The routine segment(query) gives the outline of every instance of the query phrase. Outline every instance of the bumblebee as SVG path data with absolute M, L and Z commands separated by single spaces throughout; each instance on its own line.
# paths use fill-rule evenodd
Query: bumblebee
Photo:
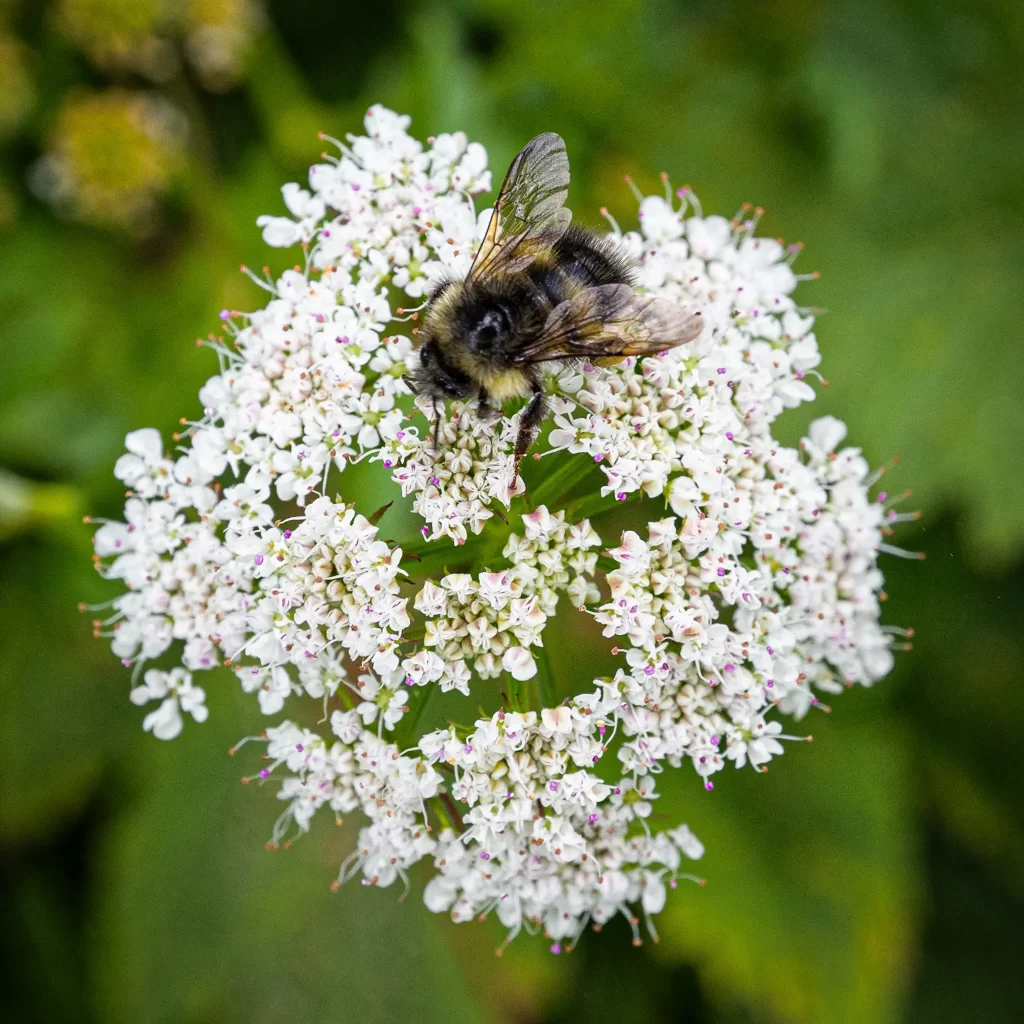
M 532 139 L 513 160 L 498 196 L 485 236 L 464 281 L 443 280 L 432 291 L 423 323 L 417 365 L 403 378 L 413 393 L 434 399 L 434 444 L 437 449 L 440 401 L 477 397 L 481 416 L 500 416 L 500 405 L 512 397 L 528 397 L 515 444 L 515 474 L 549 410 L 543 368 L 587 361 L 613 362 L 626 357 L 657 353 L 692 340 L 702 329 L 700 313 L 688 313 L 668 300 L 646 297 L 634 291 L 635 269 L 615 244 L 571 222 L 571 211 L 565 207 L 570 175 L 565 145 L 560 135 L 548 132 Z

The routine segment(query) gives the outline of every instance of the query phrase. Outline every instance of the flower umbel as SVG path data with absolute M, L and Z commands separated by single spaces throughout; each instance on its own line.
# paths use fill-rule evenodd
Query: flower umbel
M 203 722 L 206 698 L 192 676 L 227 663 L 265 715 L 291 714 L 260 735 L 269 761 L 254 779 L 278 778 L 286 808 L 273 829 L 273 844 L 308 830 L 320 807 L 362 814 L 363 825 L 337 879 L 390 886 L 421 860 L 437 869 L 423 892 L 427 906 L 460 922 L 494 911 L 513 938 L 524 927 L 571 947 L 585 926 L 623 913 L 640 941 L 640 920 L 655 937 L 653 918 L 703 847 L 686 826 L 654 828 L 658 774 L 689 761 L 705 790 L 728 763 L 760 769 L 784 748 L 781 714 L 800 719 L 827 693 L 880 680 L 892 667 L 893 632 L 879 625 L 883 535 L 898 515 L 868 495 L 874 479 L 858 449 L 839 449 L 846 429 L 830 416 L 817 421 L 796 450 L 773 440 L 773 420 L 816 394 L 806 380 L 820 361 L 811 312 L 795 304 L 794 248 L 755 235 L 756 214 L 705 218 L 689 190 L 642 199 L 639 231 L 612 236 L 637 265 L 640 290 L 703 310 L 704 331 L 694 342 L 656 357 L 564 370 L 550 381 L 554 420 L 523 480 L 512 469 L 517 415 L 481 420 L 473 403 L 450 403 L 433 449 L 429 408 L 415 406 L 402 377 L 414 360 L 414 306 L 440 277 L 465 275 L 488 220 L 471 199 L 491 186 L 485 151 L 458 132 L 422 145 L 407 133 L 408 119 L 376 106 L 366 114 L 366 136 L 351 137 L 310 171 L 308 186 L 282 189 L 286 212 L 259 218 L 268 245 L 302 247 L 299 267 L 256 280 L 270 297 L 255 313 L 221 312 L 224 336 L 210 338 L 220 369 L 199 392 L 203 411 L 169 455 L 156 430 L 133 431 L 115 472 L 130 490 L 124 521 L 103 523 L 95 534 L 97 566 L 125 586 L 108 623 L 114 651 L 141 678 L 133 702 L 162 701 L 143 724 L 164 740 L 182 731 L 184 711 Z M 602 678 L 553 679 L 545 647 L 547 626 L 559 614 L 604 635 L 613 669 Z M 380 476 L 419 533 L 385 525 L 401 512 L 362 506 L 353 464 Z M 624 503 L 635 521 L 613 536 L 601 518 Z

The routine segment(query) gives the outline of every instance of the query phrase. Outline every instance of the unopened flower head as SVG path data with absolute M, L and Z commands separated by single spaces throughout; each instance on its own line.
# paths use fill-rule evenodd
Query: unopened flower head
M 136 93 L 117 87 L 90 94 L 70 94 L 59 107 L 47 152 L 31 167 L 30 184 L 34 191 L 64 215 L 99 226 L 114 227 L 144 236 L 154 225 L 159 198 L 168 191 L 183 161 L 184 120 L 178 109 L 155 93 Z
M 236 84 L 244 71 L 245 58 L 260 23 L 260 10 L 256 0 L 57 0 L 54 21 L 61 34 L 79 47 L 100 70 L 117 73 L 133 72 L 157 83 L 164 83 L 180 74 L 186 61 L 191 64 L 204 88 L 219 92 Z
M 550 380 L 554 422 L 519 480 L 512 465 L 518 414 L 482 420 L 472 402 L 448 404 L 434 450 L 429 409 L 415 406 L 402 377 L 414 362 L 415 308 L 440 277 L 465 275 L 488 220 L 472 199 L 492 186 L 485 151 L 458 132 L 421 143 L 408 134 L 408 119 L 376 106 L 366 116 L 364 136 L 350 136 L 310 171 L 308 184 L 283 187 L 284 210 L 258 220 L 269 246 L 302 246 L 299 267 L 257 280 L 269 295 L 264 309 L 222 312 L 222 336 L 209 340 L 220 366 L 200 392 L 202 411 L 171 447 L 151 428 L 133 431 L 114 471 L 129 489 L 123 522 L 105 522 L 94 535 L 99 571 L 125 586 L 107 623 L 114 651 L 134 672 L 136 704 L 158 702 L 142 724 L 164 739 L 207 717 L 201 675 L 225 663 L 272 721 L 258 738 L 268 759 L 252 779 L 275 784 L 286 806 L 270 837 L 277 844 L 310 829 L 314 819 L 359 813 L 360 827 L 336 881 L 407 885 L 413 864 L 434 865 L 423 899 L 458 922 L 494 912 L 513 935 L 543 929 L 557 950 L 573 944 L 586 924 L 625 914 L 638 940 L 704 847 L 682 822 L 651 823 L 666 768 L 694 771 L 694 800 L 729 766 L 763 768 L 788 742 L 781 717 L 801 718 L 827 694 L 880 680 L 892 665 L 892 634 L 880 625 L 878 552 L 892 512 L 868 495 L 874 479 L 858 449 L 840 448 L 846 429 L 830 416 L 816 421 L 799 448 L 787 448 L 771 436 L 778 414 L 816 397 L 809 382 L 820 360 L 812 314 L 795 301 L 794 249 L 756 235 L 756 214 L 704 216 L 689 190 L 641 199 L 638 231 L 611 235 L 637 265 L 639 289 L 702 310 L 705 328 L 697 340 L 657 357 L 563 370 Z M 560 615 L 603 635 L 614 669 L 601 678 L 553 678 L 547 653 L 548 625 Z M 380 474 L 398 508 L 367 508 L 352 480 L 356 462 Z M 418 524 L 399 545 L 390 524 L 403 500 Z M 631 527 L 614 533 L 601 522 L 612 509 L 632 512 Z

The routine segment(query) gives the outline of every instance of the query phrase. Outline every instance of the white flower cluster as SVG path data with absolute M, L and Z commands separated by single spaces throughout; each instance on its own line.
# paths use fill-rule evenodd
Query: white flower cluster
M 465 274 L 488 216 L 477 214 L 470 195 L 490 187 L 485 153 L 460 134 L 440 136 L 426 149 L 407 134 L 408 120 L 376 106 L 366 116 L 366 131 L 310 171 L 309 188 L 284 186 L 288 215 L 259 218 L 268 245 L 304 247 L 303 266 L 260 282 L 271 295 L 254 314 L 221 313 L 227 338 L 211 338 L 221 369 L 202 389 L 203 417 L 187 426 L 188 442 L 168 456 L 156 430 L 134 431 L 114 472 L 130 489 L 123 522 L 104 522 L 94 535 L 97 566 L 126 587 L 106 623 L 115 653 L 138 673 L 157 658 L 181 662 L 168 672 L 149 667 L 131 699 L 162 702 L 143 724 L 163 739 L 179 734 L 184 710 L 202 722 L 205 696 L 191 675 L 227 663 L 268 716 L 304 699 L 321 707 L 330 735 L 284 720 L 261 735 L 270 764 L 252 778 L 280 778 L 285 807 L 272 841 L 307 830 L 321 805 L 367 819 L 338 882 L 359 873 L 366 884 L 389 885 L 427 857 L 438 870 L 424 891 L 428 906 L 462 921 L 493 910 L 510 931 L 544 929 L 556 946 L 621 911 L 633 924 L 661 909 L 685 862 L 704 850 L 685 825 L 655 832 L 648 823 L 658 773 L 689 760 L 707 787 L 727 762 L 758 767 L 783 750 L 778 712 L 802 717 L 822 693 L 877 681 L 892 667 L 891 636 L 880 624 L 878 554 L 886 524 L 904 518 L 868 496 L 873 479 L 857 449 L 837 450 L 846 428 L 829 417 L 816 421 L 799 450 L 776 444 L 770 429 L 779 413 L 815 396 L 804 378 L 820 362 L 810 314 L 794 305 L 793 250 L 754 235 L 755 222 L 702 216 L 690 192 L 642 199 L 639 232 L 614 235 L 636 263 L 643 290 L 703 309 L 705 330 L 693 343 L 653 359 L 567 370 L 551 382 L 556 423 L 538 453 L 569 452 L 539 463 L 605 473 L 600 493 L 564 508 L 557 476 L 545 480 L 551 499 L 535 507 L 513 476 L 514 418 L 481 419 L 472 403 L 450 403 L 433 446 L 433 409 L 415 407 L 401 377 L 415 357 L 406 307 L 443 274 Z M 563 593 L 565 614 L 592 617 L 621 661 L 612 678 L 555 681 L 537 656 Z M 400 546 L 384 538 L 372 509 L 355 510 L 344 470 L 362 458 L 378 464 L 423 520 L 422 537 Z M 417 732 L 418 717 L 434 691 L 503 707 L 473 723 Z M 673 513 L 604 539 L 592 521 L 640 490 Z
M 473 408 L 454 403 L 451 417 L 440 428 L 438 437 L 440 456 L 407 432 L 386 441 L 377 456 L 386 468 L 397 466 L 393 471 L 393 480 L 400 485 L 403 496 L 414 495 L 413 510 L 426 521 L 421 531 L 428 541 L 445 536 L 458 546 L 465 543 L 469 533 L 479 535 L 494 512 L 490 505 L 497 500 L 508 509 L 513 497 L 524 492 L 522 479 L 515 478 L 513 451 L 515 431 L 512 421 L 502 421 L 498 429 L 482 421 Z M 434 414 L 425 401 L 422 410 Z
M 428 580 L 415 599 L 415 606 L 427 619 L 424 645 L 441 651 L 449 668 L 441 678 L 441 689 L 458 688 L 468 695 L 469 660 L 480 679 L 495 678 L 506 672 L 518 682 L 533 678 L 538 670 L 529 647 L 542 644 L 542 633 L 548 619 L 555 614 L 559 591 L 567 591 L 576 606 L 600 596 L 592 580 L 598 556 L 592 549 L 600 545 L 600 538 L 587 521 L 566 525 L 563 512 L 553 515 L 542 505 L 532 513 L 523 516 L 525 536 L 511 535 L 502 555 L 512 563 L 510 568 L 480 574 L 476 580 L 469 574 L 447 574 L 436 584 Z

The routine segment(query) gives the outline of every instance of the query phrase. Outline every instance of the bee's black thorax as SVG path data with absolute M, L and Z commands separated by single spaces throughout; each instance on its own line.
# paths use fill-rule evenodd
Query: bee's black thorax
M 510 343 L 516 338 L 527 334 L 531 336 L 542 328 L 547 314 L 547 305 L 525 280 L 507 280 L 467 289 L 459 310 L 458 324 L 463 342 L 470 353 L 476 357 L 491 362 L 501 363 L 505 360 Z
M 424 325 L 424 342 L 420 349 L 418 366 L 409 379 L 418 392 L 442 398 L 467 397 L 475 393 L 492 394 L 499 401 L 511 395 L 528 393 L 540 379 L 535 369 L 523 366 L 517 356 L 540 336 L 552 311 L 583 289 L 606 284 L 633 283 L 631 265 L 606 241 L 588 229 L 573 225 L 548 250 L 537 253 L 526 272 L 491 276 L 482 282 L 445 282 L 435 289 Z

